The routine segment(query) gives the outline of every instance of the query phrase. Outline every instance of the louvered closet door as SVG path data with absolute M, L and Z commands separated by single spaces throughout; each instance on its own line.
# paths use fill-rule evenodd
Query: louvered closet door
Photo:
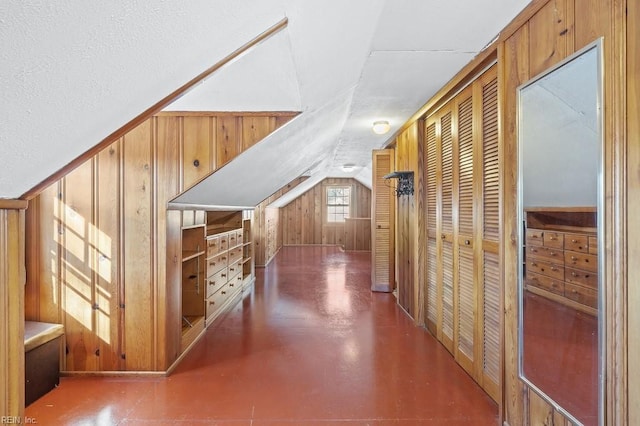
M 392 172 L 394 168 L 393 159 L 394 151 L 389 149 L 373 151 L 373 174 L 374 178 L 372 196 L 372 291 L 391 292 L 394 288 L 394 264 L 393 260 L 394 248 L 394 230 L 393 226 L 395 205 L 393 200 L 394 195 L 388 182 L 382 177 Z
M 439 238 L 441 258 L 441 273 L 439 273 L 440 283 L 439 288 L 441 292 L 441 326 L 438 338 L 448 350 L 453 352 L 454 325 L 454 274 L 453 219 L 453 179 L 454 167 L 453 148 L 452 115 L 451 110 L 444 109 L 440 118 L 441 183 L 440 187 L 441 195 L 440 203 L 441 207 L 441 224 L 439 228 Z
M 438 335 L 438 276 L 437 229 L 437 183 L 436 179 L 438 166 L 437 144 L 436 133 L 436 122 L 433 118 L 426 121 L 425 130 L 425 141 L 426 149 L 424 150 L 425 156 L 424 162 L 426 169 L 426 203 L 427 243 L 426 292 L 426 323 L 427 327 L 434 335 Z
M 500 333 L 501 327 L 500 314 L 501 308 L 500 299 L 501 295 L 499 253 L 500 224 L 499 219 L 499 164 L 498 137 L 499 133 L 498 122 L 498 88 L 496 71 L 495 66 L 480 79 L 482 103 L 482 246 L 482 303 L 480 307 L 482 324 L 482 384 L 487 393 L 496 400 L 500 399 L 501 358 Z
M 457 209 L 457 236 L 454 246 L 457 253 L 456 259 L 455 294 L 455 334 L 454 339 L 456 360 L 472 375 L 473 370 L 476 323 L 476 284 L 474 278 L 474 161 L 473 106 L 471 86 L 459 96 L 460 100 L 456 101 L 457 131 L 457 155 L 455 179 L 457 188 L 455 193 Z

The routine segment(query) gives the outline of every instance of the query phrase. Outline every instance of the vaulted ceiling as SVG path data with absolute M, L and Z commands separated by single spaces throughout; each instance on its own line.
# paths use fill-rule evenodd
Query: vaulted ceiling
M 211 76 L 165 109 L 170 110 L 243 111 L 301 111 L 294 119 L 174 201 L 187 204 L 253 206 L 301 174 L 312 177 L 297 192 L 327 177 L 351 176 L 368 185 L 371 180 L 371 150 L 382 146 L 393 133 L 465 64 L 471 60 L 529 2 L 525 0 L 269 0 L 115 1 L 107 2 L 10 0 L 0 3 L 0 80 L 2 88 L 0 131 L 0 198 L 17 198 L 207 68 L 285 17 L 289 26 Z M 393 130 L 386 136 L 375 135 L 370 128 L 375 119 L 389 120 Z M 355 164 L 354 171 L 344 172 L 343 164 Z

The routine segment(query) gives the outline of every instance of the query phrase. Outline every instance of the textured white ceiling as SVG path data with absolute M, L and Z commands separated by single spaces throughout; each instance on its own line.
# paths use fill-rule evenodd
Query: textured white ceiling
M 214 75 L 168 108 L 176 110 L 302 110 L 298 117 L 177 200 L 199 204 L 253 205 L 304 172 L 317 176 L 352 176 L 369 183 L 371 150 L 383 145 L 387 137 L 374 135 L 369 128 L 376 118 L 390 119 L 394 131 L 504 27 L 529 1 L 525 0 L 313 0 L 221 0 L 161 1 L 121 0 L 106 2 L 23 0 L 6 0 L 0 4 L 0 81 L 3 97 L 0 126 L 0 197 L 18 197 L 177 88 L 284 17 L 290 18 L 288 28 Z M 359 166 L 347 175 L 340 168 L 346 162 Z

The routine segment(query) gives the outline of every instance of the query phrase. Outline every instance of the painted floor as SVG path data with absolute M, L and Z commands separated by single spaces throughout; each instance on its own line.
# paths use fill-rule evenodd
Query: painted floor
M 163 378 L 62 378 L 60 386 L 28 407 L 25 414 L 40 425 L 405 425 L 498 425 L 498 407 L 455 362 L 450 354 L 426 330 L 414 326 L 412 321 L 396 304 L 393 295 L 370 292 L 370 253 L 346 253 L 335 247 L 284 247 L 267 269 L 258 269 L 254 292 L 210 328 L 171 376 Z

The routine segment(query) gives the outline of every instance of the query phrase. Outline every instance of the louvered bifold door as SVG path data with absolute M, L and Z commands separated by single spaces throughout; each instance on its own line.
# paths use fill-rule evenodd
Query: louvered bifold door
M 373 166 L 372 215 L 372 291 L 391 292 L 394 288 L 394 214 L 395 208 L 393 192 L 388 181 L 382 177 L 392 172 L 394 167 L 394 151 L 390 149 L 374 150 L 372 162 Z
M 441 329 L 438 337 L 445 347 L 453 353 L 454 323 L 454 273 L 453 220 L 453 176 L 454 170 L 452 119 L 451 111 L 445 109 L 442 113 L 440 121 L 441 175 L 441 183 L 440 187 L 441 193 L 441 223 L 439 237 L 441 260 L 441 272 L 440 276 L 441 282 Z
M 468 372 L 473 375 L 474 352 L 476 323 L 476 285 L 474 277 L 474 163 L 473 103 L 471 86 L 458 97 L 456 104 L 457 129 L 457 152 L 455 178 L 457 189 L 454 195 L 454 203 L 457 207 L 457 234 L 454 246 L 457 253 L 455 260 L 456 267 L 455 288 L 455 357 L 459 364 Z
M 436 180 L 438 159 L 437 154 L 436 123 L 434 119 L 426 121 L 425 130 L 425 142 L 426 148 L 424 152 L 425 157 L 424 162 L 426 169 L 426 200 L 425 204 L 426 208 L 427 240 L 426 255 L 427 259 L 426 272 L 426 325 L 433 335 L 437 335 L 438 319 L 438 281 L 437 277 L 438 265 L 437 242 L 437 209 L 437 184 Z
M 500 300 L 501 296 L 500 268 L 499 259 L 499 210 L 500 206 L 499 189 L 499 153 L 498 86 L 495 66 L 480 78 L 482 114 L 481 119 L 482 128 L 481 132 L 482 142 L 481 146 L 482 168 L 482 256 L 481 273 L 482 281 L 481 286 L 482 294 L 480 306 L 482 331 L 482 351 L 481 382 L 483 387 L 496 402 L 500 399 L 501 379 L 501 322 L 500 318 L 501 306 Z

